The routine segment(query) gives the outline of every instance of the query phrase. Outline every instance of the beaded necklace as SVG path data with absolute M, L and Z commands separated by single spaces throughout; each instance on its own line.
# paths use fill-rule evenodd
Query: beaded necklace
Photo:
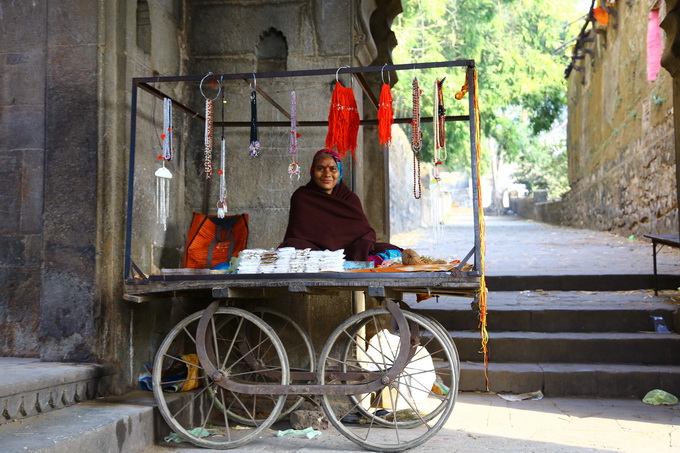
M 205 111 L 206 109 L 205 120 L 204 145 L 205 145 L 204 154 L 204 167 L 206 179 L 210 179 L 212 175 L 212 161 L 213 139 L 213 108 L 212 99 L 206 97 L 206 102 Z
M 224 218 L 228 210 L 226 198 L 227 194 L 226 185 L 226 177 L 225 173 L 226 167 L 226 140 L 224 132 L 225 128 L 224 124 L 225 122 L 225 109 L 226 101 L 224 92 L 222 92 L 222 99 L 221 116 L 222 120 L 221 133 L 220 167 L 218 171 L 219 179 L 219 199 L 217 202 L 217 218 Z
M 164 118 L 163 133 L 161 134 L 161 138 L 163 146 L 163 154 L 158 158 L 169 162 L 173 157 L 173 151 L 172 116 L 172 101 L 168 98 L 164 98 L 164 106 L 163 110 Z
M 206 78 L 214 74 L 212 72 L 208 72 L 201 81 L 199 87 L 201 93 L 205 99 L 206 103 L 205 126 L 204 142 L 205 146 L 204 151 L 204 168 L 206 179 L 210 179 L 213 171 L 212 164 L 213 138 L 213 100 L 218 98 L 222 89 L 221 84 L 218 84 L 218 92 L 214 99 L 207 97 L 203 91 L 203 84 Z
M 297 140 L 300 135 L 297 133 L 296 104 L 296 95 L 295 91 L 291 91 L 291 107 L 290 118 L 291 122 L 290 131 L 290 146 L 289 150 L 292 160 L 288 168 L 288 173 L 289 173 L 291 182 L 300 180 L 300 166 L 297 162 L 297 149 L 298 145 Z
M 258 137 L 257 112 L 257 104 L 256 81 L 255 84 L 255 88 L 252 89 L 251 94 L 251 115 L 250 138 L 250 144 L 249 148 L 251 157 L 258 157 L 260 153 L 260 148 L 261 146 Z
M 415 199 L 420 199 L 422 194 L 422 190 L 420 178 L 420 153 L 422 145 L 422 133 L 420 123 L 420 97 L 421 91 L 416 77 L 414 77 L 412 85 L 413 89 L 413 97 L 412 118 L 411 123 L 412 127 L 411 142 L 411 146 L 413 153 L 413 166 L 414 170 L 413 193 Z
M 446 159 L 446 153 L 445 142 L 446 138 L 445 123 L 445 113 L 443 91 L 444 77 L 441 81 L 438 79 L 434 81 L 434 98 L 433 126 L 434 136 L 434 178 L 437 183 L 441 180 L 439 168 Z

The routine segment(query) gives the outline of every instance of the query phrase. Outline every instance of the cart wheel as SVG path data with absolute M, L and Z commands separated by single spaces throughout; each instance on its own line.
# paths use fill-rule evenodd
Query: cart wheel
M 450 337 L 441 326 L 422 315 L 409 312 L 402 312 L 411 330 L 411 343 L 416 345 L 415 354 L 395 381 L 370 394 L 354 395 L 349 398 L 350 404 L 339 404 L 338 399 L 327 395 L 321 395 L 321 403 L 331 423 L 346 437 L 366 449 L 377 451 L 401 451 L 418 446 L 436 434 L 446 422 L 454 406 L 458 387 L 459 371 L 459 360 L 457 352 Z M 369 371 L 384 372 L 389 369 L 399 350 L 399 340 L 393 317 L 387 309 L 375 309 L 360 313 L 346 320 L 332 333 L 320 354 L 318 378 L 320 383 L 329 386 L 344 386 L 366 382 L 334 379 L 332 374 L 336 372 Z
M 308 334 L 294 321 L 288 316 L 276 310 L 266 307 L 257 307 L 250 311 L 268 324 L 274 331 L 284 345 L 289 360 L 291 372 L 301 371 L 306 372 L 314 372 L 316 368 L 315 354 L 312 342 Z M 266 417 L 268 408 L 271 408 L 271 396 L 252 395 L 252 413 L 256 414 L 255 420 L 243 416 L 241 411 L 227 410 L 229 418 L 240 423 L 253 426 L 259 424 Z M 304 400 L 304 396 L 288 395 L 278 420 L 283 419 L 300 406 Z M 291 379 L 292 383 L 298 384 L 311 382 L 307 379 L 296 379 L 292 374 Z M 258 404 L 258 398 L 262 400 Z
M 193 366 L 181 357 L 197 351 L 197 328 L 203 312 L 198 312 L 187 317 L 174 327 L 166 337 L 157 352 L 152 373 L 154 395 L 161 414 L 170 427 L 185 440 L 202 447 L 217 449 L 227 449 L 239 447 L 256 438 L 276 420 L 285 402 L 285 395 L 269 396 L 268 416 L 252 413 L 250 400 L 253 396 L 231 391 L 217 385 L 207 374 L 202 365 Z M 263 383 L 260 374 L 267 373 L 267 383 L 289 384 L 289 370 L 287 358 L 282 344 L 274 332 L 258 317 L 245 311 L 229 307 L 219 307 L 212 317 L 205 342 L 210 342 L 212 356 L 217 369 L 229 379 L 247 384 Z M 185 362 L 190 373 L 171 378 L 162 373 L 178 362 Z M 251 420 L 252 427 L 244 427 L 228 419 L 230 413 L 239 413 L 243 418 Z M 252 369 L 246 362 L 246 356 L 260 361 L 264 368 Z M 185 391 L 170 394 L 162 389 L 170 383 Z

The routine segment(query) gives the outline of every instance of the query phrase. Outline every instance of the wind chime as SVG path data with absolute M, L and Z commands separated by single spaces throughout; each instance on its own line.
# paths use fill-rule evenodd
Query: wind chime
M 412 117 L 411 124 L 412 128 L 411 141 L 411 146 L 413 153 L 413 171 L 414 173 L 413 188 L 414 199 L 421 199 L 422 191 L 420 176 L 420 154 L 422 146 L 422 134 L 420 120 L 420 100 L 421 90 L 420 90 L 417 77 L 414 77 L 412 84 Z
M 291 156 L 291 162 L 288 168 L 288 172 L 290 177 L 291 182 L 299 181 L 300 177 L 300 166 L 297 160 L 297 152 L 298 144 L 297 140 L 300 135 L 297 131 L 296 104 L 296 95 L 295 91 L 291 91 L 291 106 L 290 119 L 291 123 L 290 128 L 290 141 L 289 152 Z
M 440 242 L 443 236 L 443 215 L 441 185 L 440 167 L 446 159 L 446 153 L 445 142 L 446 138 L 445 123 L 445 114 L 443 88 L 445 78 L 441 80 L 436 79 L 434 83 L 434 100 L 433 121 L 434 143 L 434 158 L 433 177 L 431 181 L 431 211 L 433 227 L 433 239 L 435 243 Z
M 167 220 L 169 216 L 170 181 L 173 175 L 165 165 L 166 161 L 172 160 L 173 156 L 173 140 L 172 117 L 172 101 L 168 98 L 164 98 L 163 109 L 163 131 L 160 136 L 162 147 L 162 152 L 157 158 L 162 161 L 162 166 L 155 171 L 156 181 L 156 213 L 157 223 L 162 225 L 165 232 L 167 229 Z
M 394 121 L 393 104 L 393 100 L 391 92 L 390 77 L 388 71 L 388 82 L 385 83 L 382 70 L 381 73 L 382 84 L 378 109 L 378 133 L 381 146 L 386 147 L 391 141 L 391 128 Z M 386 66 L 386 63 L 383 68 Z
M 357 104 L 354 95 L 353 89 L 345 87 L 338 81 L 338 72 L 343 68 L 339 68 L 336 74 L 336 82 L 332 96 L 328 119 L 328 131 L 326 139 L 326 148 L 335 149 L 342 160 L 348 151 L 355 157 L 355 153 L 357 145 L 357 139 L 360 122 Z
M 218 171 L 219 179 L 219 198 L 217 202 L 217 218 L 224 218 L 228 209 L 226 198 L 227 193 L 226 186 L 226 140 L 224 130 L 225 132 L 225 111 L 226 101 L 224 92 L 222 89 L 221 120 L 222 118 L 221 131 L 221 136 L 220 167 Z

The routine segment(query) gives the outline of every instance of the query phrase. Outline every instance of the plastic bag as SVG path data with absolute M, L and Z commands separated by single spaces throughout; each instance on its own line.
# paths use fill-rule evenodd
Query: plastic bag
M 645 395 L 642 401 L 647 404 L 656 405 L 674 405 L 678 403 L 678 398 L 675 396 L 669 393 L 659 389 L 654 389 Z

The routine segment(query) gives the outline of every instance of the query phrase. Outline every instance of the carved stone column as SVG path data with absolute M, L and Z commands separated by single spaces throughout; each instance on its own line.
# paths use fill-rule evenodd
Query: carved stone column
M 660 25 L 666 34 L 666 39 L 661 64 L 671 74 L 673 82 L 673 101 L 675 140 L 676 170 L 676 186 L 678 203 L 680 206 L 680 0 L 665 0 L 666 10 L 665 17 L 662 18 Z M 680 223 L 677 230 L 680 232 Z

